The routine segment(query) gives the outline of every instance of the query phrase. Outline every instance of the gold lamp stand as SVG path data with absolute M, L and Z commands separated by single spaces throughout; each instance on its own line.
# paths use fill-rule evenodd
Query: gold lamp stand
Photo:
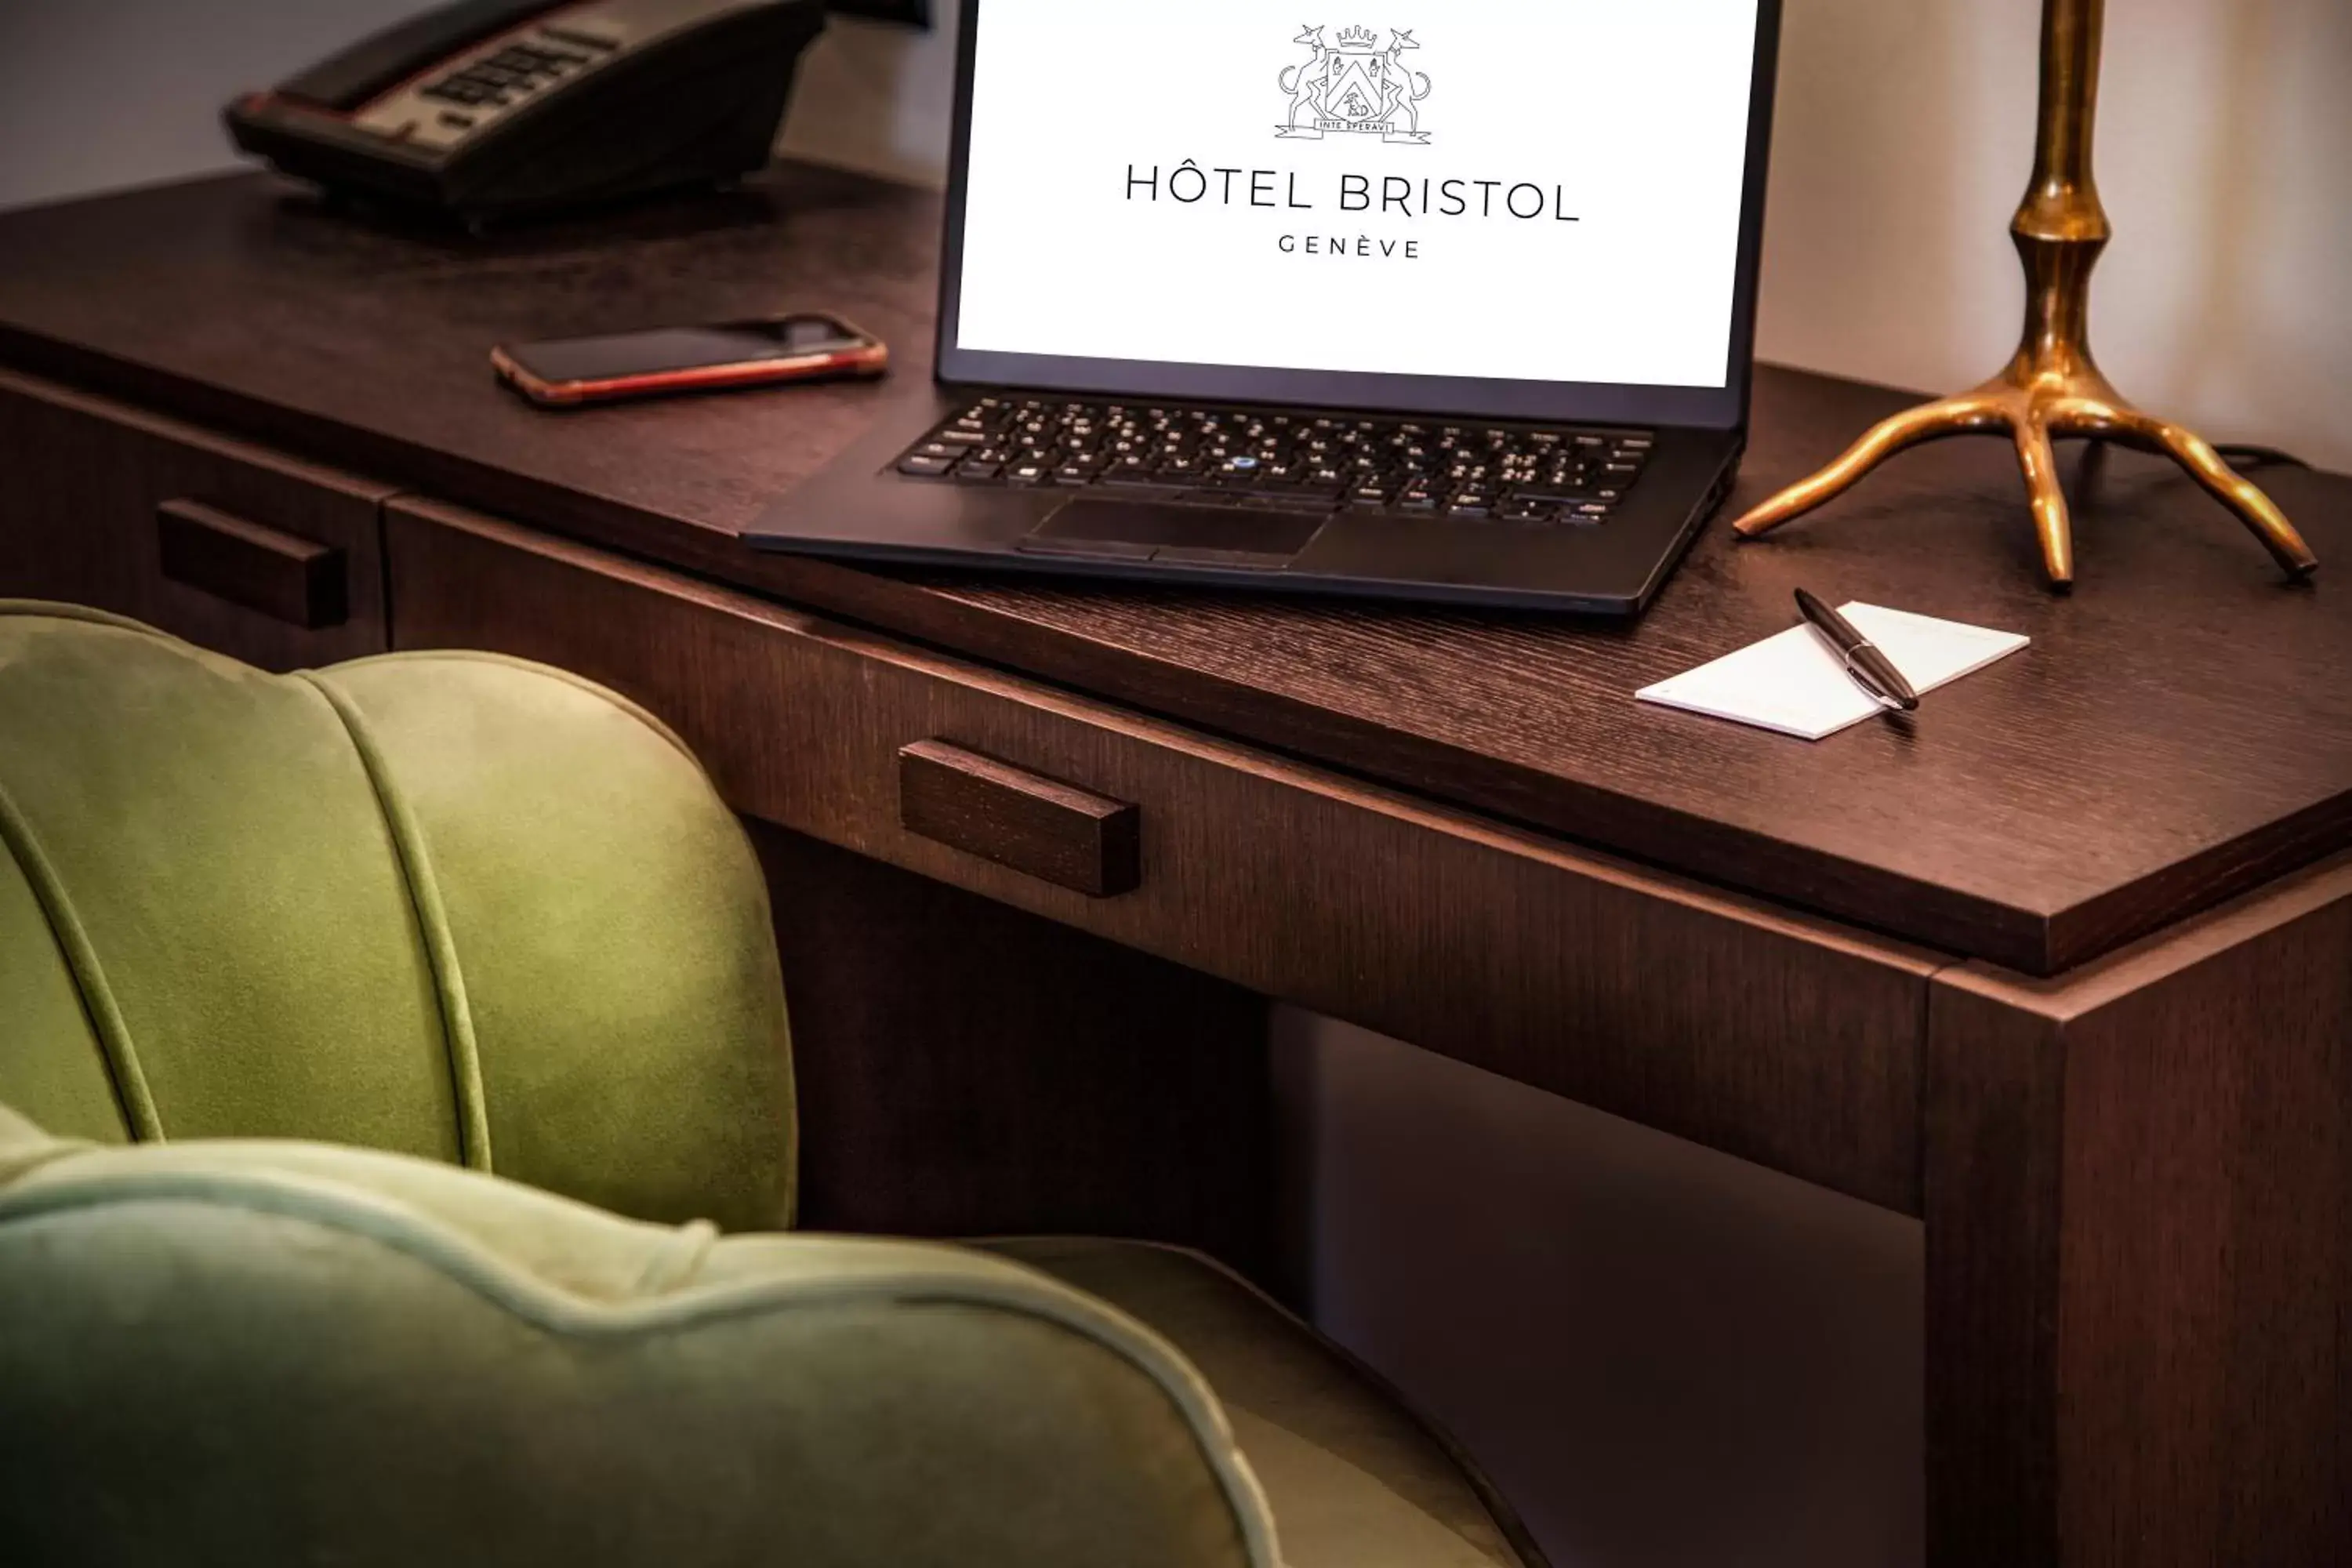
M 2304 539 L 2263 490 L 2232 470 L 2212 447 L 2189 429 L 2137 410 L 2116 392 L 2094 363 L 2087 342 L 2089 275 L 2112 233 L 2093 182 L 2091 150 L 2104 0 L 2044 0 L 2034 181 L 2010 226 L 2028 279 L 2023 340 L 2003 373 L 1971 391 L 1907 410 L 1874 426 L 1828 468 L 1772 497 L 1733 524 L 1741 539 L 1756 538 L 1842 493 L 1885 458 L 1907 447 L 1952 435 L 2006 430 L 2015 442 L 2050 582 L 2060 590 L 2071 586 L 2074 563 L 2067 506 L 2055 472 L 2052 438 L 2081 436 L 2167 454 L 2240 516 L 2291 577 L 2303 578 L 2318 564 Z

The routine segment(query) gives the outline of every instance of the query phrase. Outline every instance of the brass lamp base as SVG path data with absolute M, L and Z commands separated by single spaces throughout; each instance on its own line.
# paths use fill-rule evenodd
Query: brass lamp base
M 2003 373 L 1969 392 L 1904 411 L 1874 426 L 1828 468 L 1772 497 L 1733 524 L 1743 540 L 1758 537 L 1842 493 L 1885 458 L 1914 445 L 1958 434 L 2005 430 L 2015 443 L 2050 583 L 2062 589 L 2071 585 L 2075 569 L 2067 505 L 2056 475 L 2052 442 L 2057 437 L 2087 437 L 2168 455 L 2243 521 L 2292 578 L 2310 574 L 2318 563 L 2299 532 L 2261 489 L 2231 469 L 2212 447 L 2187 428 L 2133 408 L 2097 370 L 2088 349 L 2087 313 L 2089 273 L 2111 232 L 2091 176 L 2090 146 L 2104 0 L 2045 0 L 2035 180 L 2011 226 L 2029 282 L 2025 332 L 2016 354 Z

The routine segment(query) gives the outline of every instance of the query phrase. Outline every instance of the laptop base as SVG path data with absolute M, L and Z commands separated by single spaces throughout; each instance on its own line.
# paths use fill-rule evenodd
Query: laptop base
M 770 508 L 744 537 L 756 547 L 864 562 L 972 567 L 1046 574 L 1629 616 L 1644 607 L 1729 487 L 1740 447 L 1736 432 L 1678 429 L 1588 431 L 1533 424 L 1254 405 L 1099 399 L 940 387 L 903 405 L 835 464 Z M 1212 416 L 1233 436 L 1221 458 L 1194 471 L 1108 472 L 1056 474 L 980 442 L 1001 432 L 976 428 L 977 440 L 942 443 L 937 437 L 987 402 L 1016 414 L 1123 409 L 1147 424 Z M 1312 431 L 1274 449 L 1298 449 L 1342 427 L 1386 442 L 1420 437 L 1474 448 L 1468 463 L 1438 447 L 1440 490 L 1413 492 L 1418 461 L 1404 457 L 1331 480 L 1329 467 L 1256 477 L 1231 467 L 1234 451 L 1260 447 L 1273 429 Z M 1491 450 L 1544 454 L 1580 436 L 1601 440 L 1589 464 L 1478 462 Z M 1615 491 L 1604 502 L 1547 481 L 1591 473 L 1581 489 Z M 1643 454 L 1635 474 L 1604 472 L 1620 450 Z M 957 471 L 976 459 L 986 476 L 961 479 Z

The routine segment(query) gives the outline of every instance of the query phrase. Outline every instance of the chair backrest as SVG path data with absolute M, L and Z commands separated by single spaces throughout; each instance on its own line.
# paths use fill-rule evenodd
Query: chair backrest
M 793 1164 L 790 1047 L 765 886 L 741 829 L 675 736 L 625 700 L 562 673 L 489 655 L 402 654 L 279 678 L 211 655 L 129 621 L 66 606 L 0 600 L 0 1098 L 56 1133 L 101 1140 L 299 1136 L 461 1162 L 636 1217 L 772 1228 L 789 1220 Z

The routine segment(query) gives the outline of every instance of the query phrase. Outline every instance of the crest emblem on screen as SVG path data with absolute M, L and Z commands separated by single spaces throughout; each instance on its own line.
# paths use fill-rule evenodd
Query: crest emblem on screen
M 1310 59 L 1284 68 L 1279 79 L 1280 89 L 1290 98 L 1289 115 L 1276 132 L 1280 138 L 1314 140 L 1333 134 L 1373 135 L 1391 143 L 1427 144 L 1432 136 L 1421 128 L 1418 104 L 1431 93 L 1430 77 L 1402 65 L 1402 57 L 1422 47 L 1409 29 L 1392 29 L 1387 48 L 1381 48 L 1376 32 L 1358 25 L 1339 30 L 1335 42 L 1326 41 L 1327 27 L 1307 26 L 1293 42 L 1310 50 Z

